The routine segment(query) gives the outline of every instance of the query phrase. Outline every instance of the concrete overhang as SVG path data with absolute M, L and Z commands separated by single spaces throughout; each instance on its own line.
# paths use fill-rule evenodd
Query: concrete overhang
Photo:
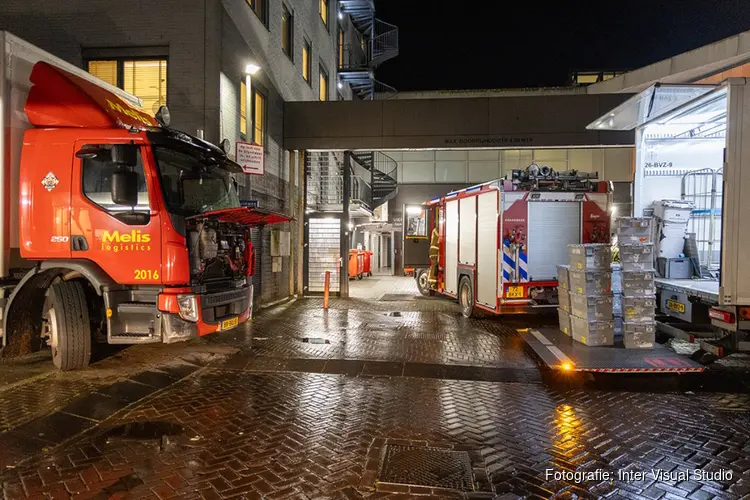
M 588 94 L 635 93 L 639 93 L 657 82 L 666 83 L 690 83 L 695 82 L 703 78 L 750 61 L 750 30 L 736 35 L 629 72 L 605 81 L 587 86 Z
M 634 146 L 633 132 L 594 131 L 585 129 L 588 124 L 626 100 L 630 95 L 614 94 L 610 95 L 551 95 L 484 98 L 316 102 L 288 102 L 284 104 L 284 148 L 291 150 L 400 149 L 528 148 Z

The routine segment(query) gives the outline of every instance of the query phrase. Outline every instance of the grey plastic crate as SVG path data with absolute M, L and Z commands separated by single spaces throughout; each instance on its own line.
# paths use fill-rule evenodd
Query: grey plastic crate
M 643 323 L 623 322 L 623 342 L 626 348 L 643 348 L 647 349 L 654 348 L 656 327 L 654 322 Z
M 622 294 L 618 293 L 613 293 L 612 297 L 613 301 L 613 316 L 622 318 Z
M 586 319 L 592 321 L 611 321 L 613 317 L 613 301 L 611 295 L 607 295 L 589 296 L 577 294 L 570 292 L 570 299 L 571 315 Z
M 654 297 L 636 297 L 622 296 L 622 316 L 624 321 L 633 323 L 640 322 L 653 322 L 655 314 L 656 300 Z
M 568 290 L 570 289 L 569 280 L 569 274 L 568 276 L 570 266 L 566 265 L 557 265 L 557 273 L 558 287 Z
M 568 252 L 570 269 L 585 270 L 609 270 L 612 259 L 611 248 L 608 244 L 572 244 L 568 246 Z
M 571 305 L 568 291 L 558 288 L 558 300 L 559 308 L 568 313 L 572 312 L 571 311 Z
M 615 219 L 615 227 L 618 239 L 618 243 L 651 243 L 653 240 L 653 219 L 644 217 L 640 218 L 632 217 L 623 217 Z
M 611 289 L 613 293 L 622 293 L 622 272 L 621 268 L 619 264 L 614 264 L 614 262 L 611 266 L 612 277 L 611 278 Z
M 614 344 L 614 325 L 612 321 L 588 321 L 584 319 L 573 316 L 571 316 L 571 335 L 574 340 L 589 346 L 605 346 Z
M 632 271 L 648 271 L 653 270 L 654 265 L 653 258 L 653 244 L 632 244 L 618 244 L 619 254 L 621 268 L 623 272 Z
M 621 288 L 623 295 L 634 297 L 646 297 L 655 295 L 654 272 L 652 271 L 627 271 L 622 273 L 621 278 Z
M 570 292 L 585 295 L 602 295 L 611 293 L 611 283 L 612 271 L 582 270 L 571 270 L 569 272 Z
M 571 318 L 569 313 L 562 309 L 558 307 L 559 327 L 560 331 L 569 336 L 571 335 Z

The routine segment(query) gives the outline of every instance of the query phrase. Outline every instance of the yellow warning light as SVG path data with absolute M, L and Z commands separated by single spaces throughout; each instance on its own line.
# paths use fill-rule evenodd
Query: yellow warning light
M 561 366 L 562 370 L 565 371 L 572 371 L 573 369 L 573 364 L 569 362 L 564 362 Z
M 108 319 L 112 317 L 112 310 L 111 308 L 107 308 L 106 311 L 106 316 Z

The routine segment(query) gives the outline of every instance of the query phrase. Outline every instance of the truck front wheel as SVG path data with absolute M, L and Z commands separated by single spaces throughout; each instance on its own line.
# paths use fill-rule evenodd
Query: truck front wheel
M 430 296 L 429 273 L 428 269 L 416 269 L 415 273 L 417 277 L 416 282 L 417 280 L 418 289 L 421 295 L 426 296 Z
M 54 284 L 49 288 L 43 312 L 43 332 L 52 351 L 53 362 L 58 369 L 65 371 L 80 369 L 85 367 L 89 364 L 91 351 L 91 329 L 85 291 L 83 285 L 76 281 L 63 281 Z
M 474 316 L 474 301 L 473 292 L 474 294 L 472 283 L 469 277 L 465 276 L 460 279 L 458 298 L 462 311 L 463 316 L 469 318 Z

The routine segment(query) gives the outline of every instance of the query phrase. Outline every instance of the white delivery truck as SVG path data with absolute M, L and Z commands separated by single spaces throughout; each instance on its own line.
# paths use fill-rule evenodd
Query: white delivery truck
M 750 216 L 750 82 L 743 78 L 735 78 L 716 85 L 689 85 L 657 84 L 643 91 L 590 124 L 587 128 L 595 130 L 636 130 L 636 158 L 634 184 L 634 216 L 653 215 L 666 221 L 656 238 L 662 245 L 664 256 L 654 264 L 661 276 L 656 279 L 659 312 L 666 316 L 656 324 L 659 330 L 673 336 L 700 343 L 701 348 L 696 354 L 706 360 L 737 351 L 750 351 L 750 233 L 747 229 Z M 686 235 L 682 253 L 673 243 L 682 231 Z

